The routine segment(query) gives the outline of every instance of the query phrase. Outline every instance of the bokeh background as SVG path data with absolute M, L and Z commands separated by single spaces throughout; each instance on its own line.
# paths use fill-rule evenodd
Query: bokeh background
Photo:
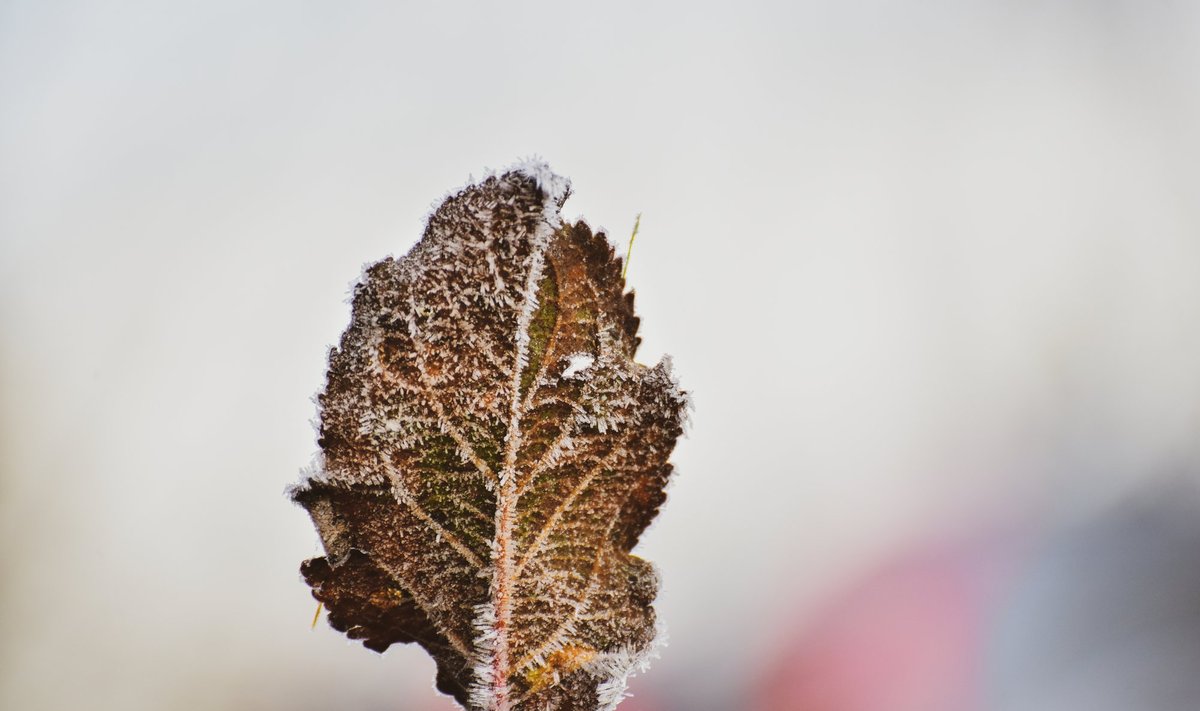
M 638 551 L 661 567 L 665 584 L 658 603 L 671 643 L 650 673 L 635 680 L 628 711 L 954 711 L 1195 710 L 1200 686 L 1200 5 L 1162 0 L 885 0 L 766 3 L 63 2 L 4 0 L 0 19 L 0 708 L 17 710 L 448 710 L 431 687 L 433 664 L 414 647 L 374 655 L 319 624 L 296 566 L 319 549 L 309 519 L 282 494 L 315 451 L 312 395 L 322 386 L 325 354 L 348 320 L 347 292 L 363 264 L 410 248 L 434 202 L 472 176 L 538 153 L 575 183 L 564 214 L 607 228 L 621 251 L 638 212 L 644 215 L 628 275 L 643 318 L 643 362 L 670 353 L 696 407 L 668 505 Z

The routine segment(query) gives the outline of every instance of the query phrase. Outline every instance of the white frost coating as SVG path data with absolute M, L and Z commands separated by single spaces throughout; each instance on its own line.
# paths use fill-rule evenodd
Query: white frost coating
M 595 358 L 591 354 L 585 353 L 576 353 L 568 356 L 568 365 L 560 377 L 564 379 L 576 378 L 591 367 L 595 362 Z
M 501 172 L 517 172 L 532 178 L 543 192 L 554 211 L 565 200 L 570 190 L 571 185 L 569 179 L 554 173 L 547 162 L 536 156 L 533 156 Z
M 608 679 L 597 686 L 598 711 L 613 711 L 621 701 L 629 696 L 626 692 L 629 678 L 636 674 L 647 671 L 652 660 L 659 657 L 660 651 L 668 642 L 665 625 L 660 619 L 656 624 L 655 638 L 645 649 L 639 650 L 629 647 L 624 647 L 615 651 L 602 653 L 584 667 L 595 676 Z
M 293 497 L 296 492 L 306 489 L 313 482 L 319 482 L 323 483 L 328 481 L 325 466 L 325 458 L 323 452 L 318 452 L 312 459 L 307 467 L 303 467 L 300 471 L 300 477 L 298 482 L 287 487 L 285 491 L 288 497 Z
M 614 248 L 614 250 L 624 250 L 619 238 L 618 238 L 603 225 L 598 225 L 593 231 L 595 234 L 603 236 L 608 244 Z M 626 261 L 628 260 L 628 255 L 621 253 L 622 254 L 621 258 Z
M 370 268 L 390 259 L 395 260 L 394 255 L 389 253 L 379 260 L 371 261 L 362 263 L 358 277 L 349 283 L 347 287 L 344 303 L 351 305 L 358 288 L 366 284 L 369 278 L 368 272 Z
M 491 709 L 494 705 L 492 670 L 492 659 L 495 652 L 496 632 L 496 617 L 493 605 L 489 602 L 475 607 L 476 616 L 472 624 L 477 633 L 475 641 L 473 671 L 475 680 L 469 692 L 470 703 L 472 707 L 482 709 Z
M 690 430 L 691 426 L 691 413 L 695 410 L 691 395 L 682 389 L 674 372 L 673 361 L 670 355 L 663 355 L 653 370 L 666 378 L 672 387 L 670 388 L 676 402 L 682 405 L 682 426 L 685 437 Z
M 491 178 L 514 172 L 522 174 L 533 179 L 547 197 L 547 208 L 544 213 L 555 229 L 562 225 L 556 209 L 570 194 L 571 184 L 569 179 L 554 172 L 546 161 L 539 156 L 535 155 L 500 170 L 487 169 L 478 180 L 471 174 L 463 185 L 447 192 L 431 203 L 422 223 L 428 225 L 431 218 L 445 202 L 471 188 L 479 185 Z

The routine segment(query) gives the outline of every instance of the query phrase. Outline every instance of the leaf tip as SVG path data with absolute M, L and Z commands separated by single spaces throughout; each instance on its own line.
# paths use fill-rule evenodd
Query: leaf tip
M 539 156 L 534 155 L 521 161 L 504 172 L 513 172 L 521 174 L 532 179 L 545 196 L 548 202 L 552 203 L 560 208 L 571 192 L 571 184 L 569 179 L 554 172 L 548 163 Z

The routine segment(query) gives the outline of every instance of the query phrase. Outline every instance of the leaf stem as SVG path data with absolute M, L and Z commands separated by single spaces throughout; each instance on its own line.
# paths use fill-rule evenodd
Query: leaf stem
M 514 494 L 514 476 L 502 483 L 496 519 L 496 552 L 493 603 L 495 610 L 495 634 L 492 664 L 492 688 L 493 692 L 492 707 L 496 711 L 510 711 L 507 682 L 510 670 L 508 629 L 511 619 L 512 582 L 513 572 L 512 568 L 513 552 L 511 548 Z

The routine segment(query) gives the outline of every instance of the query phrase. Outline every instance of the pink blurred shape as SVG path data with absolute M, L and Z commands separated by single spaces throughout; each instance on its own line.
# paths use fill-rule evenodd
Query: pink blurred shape
M 793 634 L 770 664 L 751 709 L 765 711 L 962 711 L 979 707 L 982 638 L 984 629 L 986 599 L 994 586 L 997 559 L 995 546 L 935 546 L 909 553 L 889 561 L 857 581 L 829 602 L 815 617 L 793 627 Z

